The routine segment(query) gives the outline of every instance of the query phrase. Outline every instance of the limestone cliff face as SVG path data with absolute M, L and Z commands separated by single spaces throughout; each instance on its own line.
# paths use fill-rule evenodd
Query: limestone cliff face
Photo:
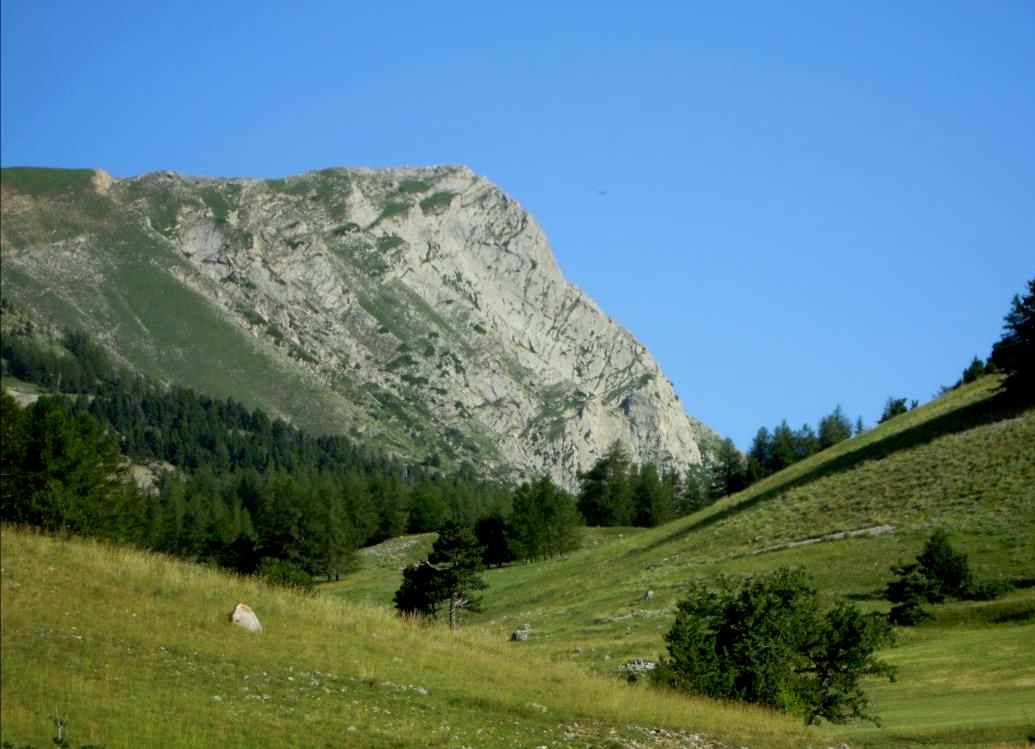
M 315 384 L 328 400 L 324 413 L 340 415 L 341 428 L 416 458 L 489 464 L 514 477 L 546 470 L 568 487 L 615 439 L 625 442 L 635 460 L 682 467 L 702 461 L 702 446 L 714 445 L 715 435 L 686 414 L 648 351 L 560 273 L 544 235 L 532 217 L 494 185 L 463 167 L 421 169 L 327 170 L 281 180 L 212 180 L 161 173 L 125 180 L 92 179 L 93 200 L 110 206 L 109 222 L 133 223 L 151 249 L 147 263 L 196 293 L 259 350 Z M 46 237 L 6 244 L 4 260 L 39 278 L 60 254 L 59 266 L 116 267 L 121 261 L 105 242 L 106 232 L 85 231 L 77 237 L 49 243 Z M 288 402 L 263 406 L 297 419 Z

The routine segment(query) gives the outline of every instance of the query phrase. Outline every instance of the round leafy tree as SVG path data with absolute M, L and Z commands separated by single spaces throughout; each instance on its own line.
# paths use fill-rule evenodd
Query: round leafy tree
M 755 702 L 802 715 L 808 724 L 824 719 L 838 724 L 853 718 L 877 719 L 866 713 L 867 701 L 858 681 L 865 675 L 893 676 L 893 669 L 875 656 L 878 649 L 891 643 L 892 629 L 884 616 L 863 613 L 853 605 L 841 603 L 823 612 L 815 590 L 801 571 L 783 568 L 766 575 L 749 578 L 738 585 L 724 584 L 716 591 L 701 583 L 692 583 L 688 596 L 678 604 L 675 622 L 665 637 L 668 653 L 655 670 L 655 679 L 662 684 L 716 698 Z

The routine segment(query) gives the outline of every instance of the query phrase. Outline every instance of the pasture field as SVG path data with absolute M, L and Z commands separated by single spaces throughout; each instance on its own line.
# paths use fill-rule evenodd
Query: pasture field
M 936 619 L 913 629 L 900 629 L 899 644 L 884 655 L 901 669 L 896 683 L 872 681 L 867 688 L 883 726 L 853 725 L 843 729 L 855 741 L 874 746 L 969 746 L 1024 745 L 1035 732 L 1035 586 L 1035 410 L 1017 411 L 997 402 L 998 379 L 988 376 L 874 428 L 690 516 L 654 529 L 584 529 L 583 547 L 565 557 L 485 571 L 484 613 L 468 618 L 468 625 L 501 639 L 526 624 L 532 633 L 522 649 L 617 679 L 632 659 L 655 660 L 664 652 L 663 637 L 690 579 L 759 573 L 780 566 L 804 566 L 827 601 L 843 596 L 867 609 L 888 611 L 882 596 L 893 563 L 913 559 L 934 529 L 945 529 L 955 547 L 967 553 L 977 579 L 1008 581 L 1017 589 L 998 601 L 948 604 L 932 607 Z M 326 592 L 389 606 L 403 565 L 424 557 L 432 539 L 411 544 L 392 570 L 377 547 L 361 552 L 361 571 Z
M 19 746 L 50 746 L 53 715 L 67 720 L 65 735 L 74 745 L 103 742 L 107 747 L 522 747 L 705 747 L 714 739 L 727 746 L 780 747 L 824 744 L 828 734 L 769 711 L 658 692 L 587 672 L 580 666 L 514 650 L 513 645 L 476 627 L 454 632 L 401 620 L 385 608 L 266 587 L 256 581 L 153 554 L 5 528 L 2 532 L 2 661 L 0 738 Z M 227 622 L 227 613 L 240 600 L 254 607 L 265 629 L 253 635 Z
M 404 537 L 361 551 L 359 571 L 308 596 L 155 554 L 4 527 L 0 547 L 2 741 L 39 748 L 50 744 L 53 716 L 63 717 L 72 746 L 103 742 L 108 747 L 609 747 L 828 747 L 1020 747 L 1035 733 L 1035 410 L 1014 411 L 996 402 L 996 381 L 988 377 L 905 414 L 686 518 L 652 529 L 585 529 L 581 548 L 562 557 L 485 571 L 484 612 L 467 616 L 459 632 L 400 620 L 390 608 L 402 567 L 427 555 L 433 535 Z M 690 580 L 757 573 L 780 566 L 803 566 L 827 601 L 843 596 L 870 610 L 887 610 L 881 595 L 893 563 L 914 557 L 934 529 L 946 529 L 954 546 L 967 553 L 977 578 L 1010 582 L 1014 591 L 996 600 L 932 605 L 933 621 L 900 632 L 898 645 L 882 655 L 899 668 L 897 682 L 873 681 L 866 688 L 882 724 L 806 727 L 795 717 L 666 692 L 627 679 L 630 660 L 657 660 L 676 605 Z M 226 615 L 240 600 L 254 607 L 266 629 L 253 636 L 227 623 Z M 508 642 L 511 631 L 528 626 L 526 642 Z

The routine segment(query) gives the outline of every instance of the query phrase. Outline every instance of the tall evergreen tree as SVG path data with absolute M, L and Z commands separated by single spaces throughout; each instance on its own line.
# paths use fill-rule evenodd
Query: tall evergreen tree
M 759 428 L 752 442 L 748 452 L 748 460 L 747 471 L 749 483 L 753 483 L 769 475 L 773 460 L 773 448 L 772 439 L 768 429 L 764 426 Z
M 457 627 L 461 610 L 480 611 L 480 598 L 476 592 L 487 587 L 479 574 L 483 568 L 481 561 L 482 551 L 472 531 L 451 520 L 445 524 L 433 546 L 427 562 L 436 568 L 435 588 L 440 599 L 448 602 L 448 622 L 451 630 Z
M 25 490 L 25 478 L 23 474 L 27 447 L 27 421 L 24 412 L 11 395 L 5 391 L 0 393 L 0 517 L 6 520 L 15 520 L 22 511 L 20 507 L 21 495 Z
M 677 499 L 676 506 L 678 514 L 683 515 L 691 514 L 708 505 L 711 500 L 710 489 L 712 485 L 711 468 L 706 463 L 688 467 L 682 482 L 682 492 Z
M 440 603 L 446 596 L 441 587 L 443 581 L 436 568 L 424 560 L 416 564 L 408 566 L 403 570 L 403 582 L 393 596 L 395 607 L 401 615 L 430 619 L 436 615 Z
M 408 533 L 423 533 L 437 531 L 442 525 L 446 518 L 449 509 L 442 497 L 438 486 L 426 478 L 411 489 L 410 496 L 408 520 Z
M 481 519 L 475 524 L 474 530 L 477 541 L 484 549 L 482 557 L 483 564 L 487 567 L 495 566 L 500 567 L 516 558 L 508 533 L 508 525 L 501 513 L 495 512 Z
M 578 510 L 590 526 L 616 526 L 629 525 L 633 522 L 632 485 L 630 479 L 631 461 L 625 448 L 620 442 L 615 441 L 589 471 L 580 475 L 580 491 L 578 497 Z
M 634 516 L 634 524 L 643 527 L 653 527 L 664 523 L 672 519 L 674 512 L 671 490 L 663 484 L 653 463 L 647 463 L 642 466 L 635 479 L 633 494 Z
M 543 502 L 543 514 L 546 526 L 546 552 L 548 556 L 563 554 L 578 547 L 579 540 L 578 529 L 584 522 L 578 511 L 574 497 L 568 492 L 554 483 L 547 473 L 539 481 Z
M 994 346 L 990 360 L 993 367 L 1008 374 L 1004 386 L 1006 391 L 1013 397 L 1024 402 L 1035 400 L 1035 277 L 1027 282 L 1028 291 L 1024 296 L 1015 295 L 1012 301 L 1010 310 L 1004 319 L 1004 335 Z
M 716 464 L 712 475 L 713 481 L 713 497 L 726 496 L 742 490 L 746 484 L 746 476 L 742 458 L 731 439 L 727 438 L 721 443 L 716 456 Z
M 372 540 L 379 541 L 401 535 L 405 532 L 408 522 L 408 511 L 404 486 L 398 476 L 393 474 L 386 476 L 376 474 L 368 485 L 374 503 L 379 509 L 379 524 L 376 535 Z
M 819 427 L 819 449 L 826 449 L 842 441 L 849 439 L 852 435 L 852 424 L 838 404 L 832 412 L 820 420 Z
M 778 426 L 774 429 L 772 443 L 772 462 L 769 467 L 771 472 L 775 473 L 793 464 L 796 460 L 797 448 L 797 440 L 793 430 L 789 426 L 786 420 L 782 420 Z
M 516 557 L 524 559 L 536 559 L 566 552 L 577 545 L 576 529 L 581 520 L 571 495 L 556 485 L 547 474 L 535 481 L 523 483 L 514 493 L 512 513 L 507 525 L 508 544 Z
M 380 514 L 375 500 L 370 491 L 368 481 L 357 468 L 351 468 L 341 475 L 339 483 L 351 524 L 355 531 L 358 545 L 362 546 L 371 543 L 378 537 L 380 529 Z
M 795 462 L 803 460 L 818 451 L 820 443 L 818 438 L 815 432 L 810 425 L 806 423 L 796 432 L 794 442 L 795 446 L 794 450 Z

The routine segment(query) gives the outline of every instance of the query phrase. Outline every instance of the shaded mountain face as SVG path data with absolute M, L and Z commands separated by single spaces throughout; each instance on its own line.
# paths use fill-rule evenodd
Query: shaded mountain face
M 446 465 L 467 461 L 515 479 L 546 470 L 568 488 L 614 440 L 622 440 L 635 460 L 676 468 L 698 463 L 717 441 L 715 434 L 686 415 L 648 350 L 561 275 L 541 228 L 512 198 L 464 167 L 325 171 L 278 180 L 190 178 L 167 172 L 120 180 L 92 170 L 7 169 L 3 171 L 2 288 L 54 327 L 87 329 L 117 355 L 148 375 L 264 408 L 314 432 L 343 433 L 410 458 Z

